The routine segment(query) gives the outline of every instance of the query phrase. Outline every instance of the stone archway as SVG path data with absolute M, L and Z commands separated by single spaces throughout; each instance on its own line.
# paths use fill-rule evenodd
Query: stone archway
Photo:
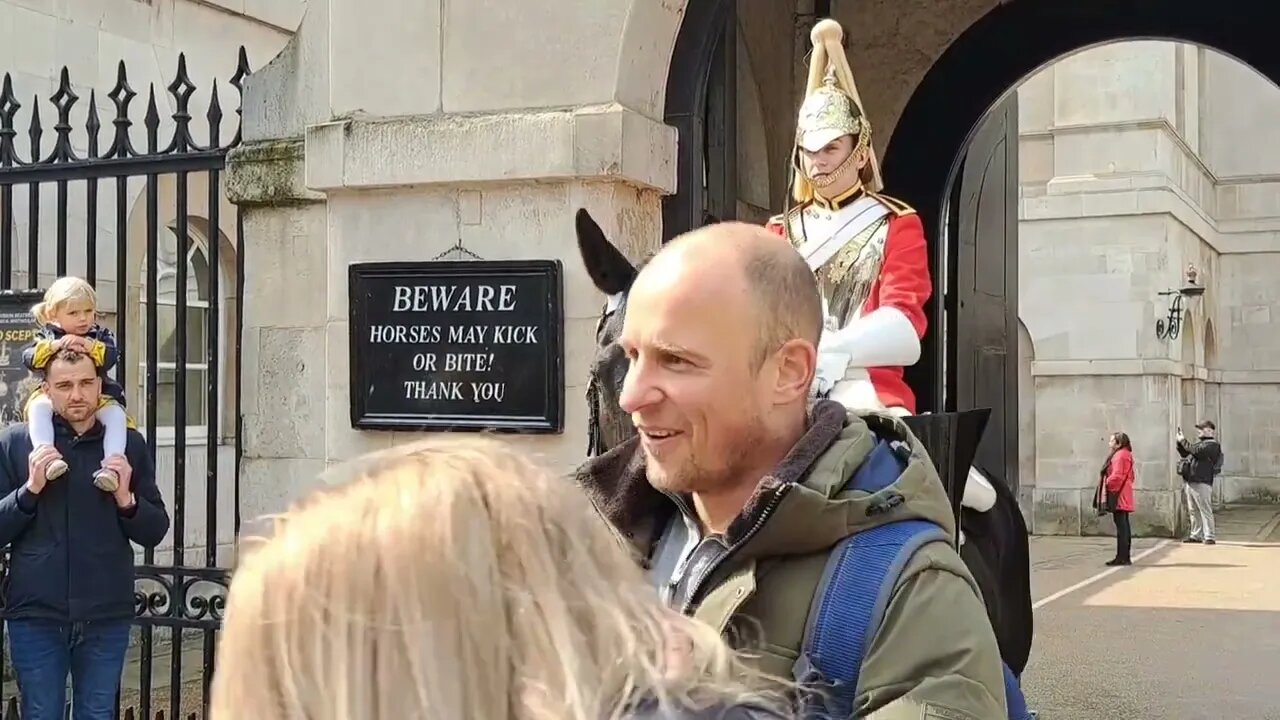
M 665 104 L 664 121 L 677 130 L 677 145 L 675 163 L 678 192 L 662 199 L 664 241 L 701 224 L 706 205 L 706 191 L 701 180 L 705 160 L 704 147 L 707 101 L 714 58 L 733 13 L 735 0 L 687 0 L 673 43 L 663 99 Z M 632 30 L 633 24 L 628 22 L 628 35 Z
M 1274 83 L 1280 80 L 1280 60 L 1269 47 L 1274 44 L 1264 12 L 1268 6 L 1253 0 L 1226 2 L 1212 18 L 1204 15 L 1201 5 L 1181 0 L 1154 4 L 1131 0 L 1108 2 L 1089 0 L 1069 4 L 1043 0 L 1026 0 L 1001 6 L 966 28 L 930 68 L 907 104 L 889 142 L 885 161 L 886 179 L 894 192 L 916 206 L 926 221 L 937 263 L 955 252 L 943 231 L 961 162 L 972 138 L 991 109 L 999 107 L 1022 81 L 1051 62 L 1089 47 L 1131 39 L 1171 40 L 1206 47 L 1243 63 Z M 1218 365 L 1200 345 L 1212 333 L 1207 315 L 1185 326 L 1180 356 L 1192 373 L 1182 384 L 1182 407 L 1172 406 L 1168 423 L 1188 425 L 1202 414 L 1210 414 L 1223 403 L 1205 368 Z M 1152 468 L 1146 489 L 1154 520 L 1176 524 L 1173 493 L 1165 485 L 1165 471 Z M 941 302 L 953 288 L 942 287 L 940 280 L 934 297 Z M 1148 437 L 1145 446 L 1159 448 L 1164 443 Z M 1146 427 L 1160 426 L 1156 436 L 1164 434 L 1165 419 Z M 1168 398 L 1177 397 L 1177 385 L 1169 385 Z
M 1271 55 L 1263 0 L 1228 0 L 1225 10 L 1205 18 L 1202 4 L 1181 0 L 1155 4 L 1138 0 L 1021 0 L 1011 4 L 988 0 L 958 0 L 943 9 L 911 10 L 818 3 L 814 8 L 844 22 L 850 57 L 875 126 L 889 190 L 917 208 L 926 222 L 936 264 L 946 255 L 939 245 L 948 195 L 964 152 L 983 118 L 1023 79 L 1055 59 L 1092 46 L 1135 38 L 1162 38 L 1204 45 L 1236 58 L 1274 80 L 1280 77 L 1280 60 Z M 636 108 L 663 108 L 663 121 L 676 130 L 678 139 L 675 159 L 676 193 L 663 197 L 663 238 L 669 238 L 702 222 L 706 199 L 702 178 L 709 78 L 716 51 L 735 6 L 735 0 L 686 0 L 656 6 L 635 2 L 627 15 L 618 62 L 617 97 Z M 926 338 L 926 353 L 911 375 L 922 396 L 940 395 L 947 345 Z M 908 24 L 931 30 L 911 39 L 910 54 L 880 38 L 891 23 Z M 664 87 L 659 88 L 659 75 L 647 64 L 668 49 Z M 931 303 L 943 302 L 948 294 L 940 264 L 933 273 L 938 284 Z
M 1056 59 L 1093 46 L 1129 39 L 1169 39 L 1209 47 L 1249 65 L 1274 82 L 1280 81 L 1280 58 L 1273 51 L 1274 42 L 1266 19 L 1270 4 L 1260 0 L 1229 0 L 1216 12 L 1206 16 L 1201 3 L 1179 0 L 1155 4 L 1138 0 L 1081 0 L 1069 4 L 1053 0 L 1022 0 L 997 6 L 967 27 L 934 63 L 915 90 L 892 131 L 884 161 L 887 187 L 917 208 L 925 222 L 935 259 L 945 257 L 939 244 L 948 200 L 966 148 L 989 111 L 1003 101 L 1022 80 Z M 922 358 L 921 363 L 942 366 L 943 345 L 934 343 L 935 358 Z M 947 297 L 947 288 L 941 287 L 941 273 L 934 273 L 937 286 L 932 303 Z

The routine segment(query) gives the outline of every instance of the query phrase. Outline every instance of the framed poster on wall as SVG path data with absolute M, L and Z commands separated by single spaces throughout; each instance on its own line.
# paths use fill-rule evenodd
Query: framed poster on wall
M 35 381 L 21 360 L 23 351 L 31 341 L 38 325 L 30 309 L 43 298 L 43 290 L 2 290 L 0 294 L 0 427 L 23 420 L 22 406 L 30 387 Z

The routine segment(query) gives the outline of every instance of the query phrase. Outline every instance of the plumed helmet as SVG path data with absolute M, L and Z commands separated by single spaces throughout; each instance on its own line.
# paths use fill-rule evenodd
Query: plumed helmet
M 866 115 L 842 44 L 843 30 L 839 23 L 831 19 L 824 19 L 816 24 L 811 32 L 812 51 L 806 93 L 798 114 L 795 145 L 814 153 L 833 140 L 846 135 L 854 135 L 857 149 L 867 151 L 870 177 L 866 183 L 868 191 L 877 192 L 883 188 L 878 161 L 871 146 L 871 127 Z M 806 182 L 797 175 L 796 199 L 801 200 L 800 184 Z

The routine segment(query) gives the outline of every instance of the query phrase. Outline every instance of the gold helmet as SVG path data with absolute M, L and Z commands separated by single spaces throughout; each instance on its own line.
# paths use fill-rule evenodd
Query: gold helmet
M 866 190 L 877 193 L 883 188 L 878 161 L 871 145 L 871 127 L 861 102 L 853 76 L 842 46 L 843 30 L 837 21 L 825 19 L 816 24 L 811 32 L 812 52 L 805 98 L 799 110 L 793 159 L 797 166 L 793 186 L 793 198 L 801 203 L 813 197 L 813 187 L 799 167 L 799 149 L 815 152 L 834 140 L 847 134 L 856 138 L 854 153 L 866 152 L 868 160 L 864 174 Z

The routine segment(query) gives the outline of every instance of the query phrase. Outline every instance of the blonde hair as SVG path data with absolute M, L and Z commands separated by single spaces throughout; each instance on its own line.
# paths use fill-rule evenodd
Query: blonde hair
M 92 285 L 80 278 L 72 276 L 65 276 L 54 281 L 46 291 L 43 297 L 43 301 L 33 306 L 30 310 L 38 322 L 42 325 L 52 322 L 59 311 L 69 304 L 74 303 L 86 303 L 96 311 L 97 305 L 96 293 Z
M 484 438 L 432 440 L 367 457 L 353 468 L 354 480 L 313 494 L 276 520 L 274 537 L 246 554 L 232 581 L 212 692 L 211 717 L 215 720 L 409 720 L 599 720 L 623 717 L 631 702 L 648 699 L 670 708 L 783 697 L 774 681 L 741 664 L 714 629 L 664 608 L 628 551 L 570 481 L 550 475 L 502 443 Z

